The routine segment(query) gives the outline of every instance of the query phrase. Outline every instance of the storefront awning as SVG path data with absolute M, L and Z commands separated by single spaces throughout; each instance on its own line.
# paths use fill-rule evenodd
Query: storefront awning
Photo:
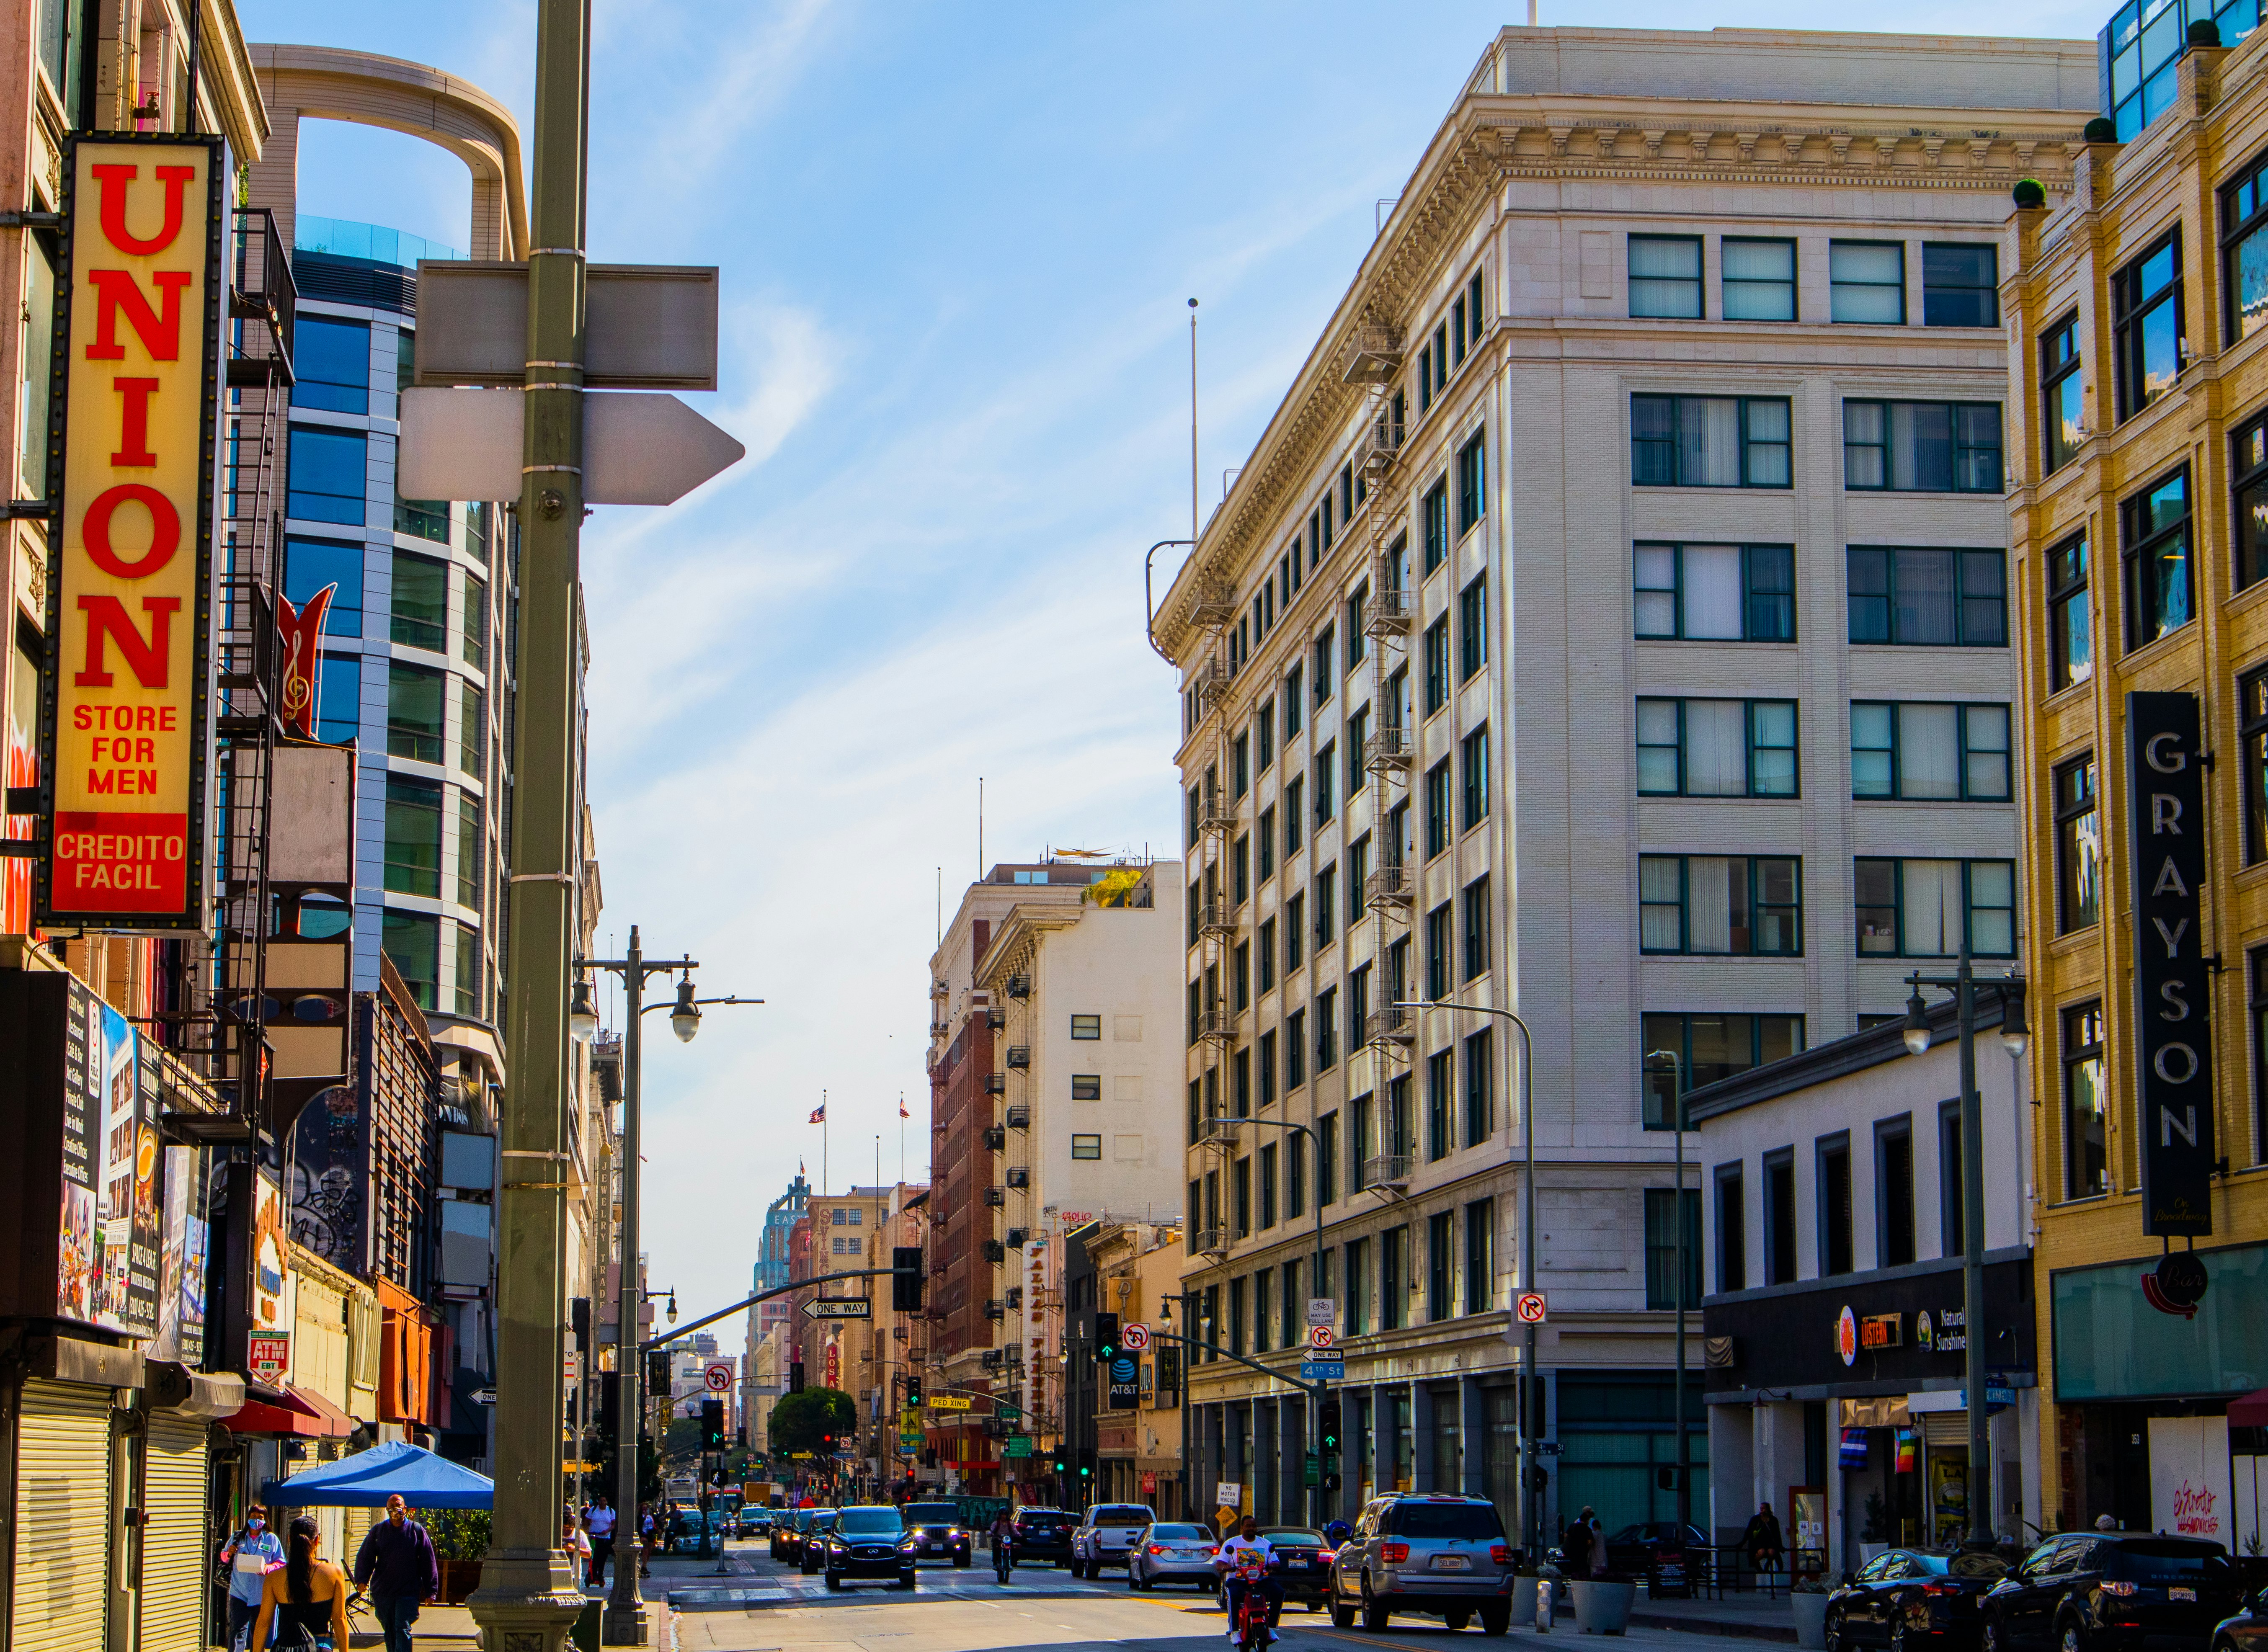
M 2268 1428 L 2268 1388 L 2263 1388 L 2232 1401 L 2228 1407 L 2227 1421 L 2232 1427 Z
M 353 1433 L 357 1424 L 318 1392 L 288 1384 L 283 1391 L 262 1390 L 248 1399 L 241 1410 L 222 1420 L 231 1430 L 242 1434 L 285 1435 L 304 1438 L 346 1438 Z

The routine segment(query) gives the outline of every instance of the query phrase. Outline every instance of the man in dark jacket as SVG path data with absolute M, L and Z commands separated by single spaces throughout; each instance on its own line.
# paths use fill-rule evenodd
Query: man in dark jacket
M 423 1524 L 409 1517 L 404 1499 L 397 1494 L 387 1500 L 386 1519 L 373 1527 L 362 1543 L 353 1568 L 356 1585 L 370 1594 L 384 1635 L 387 1652 L 411 1652 L 411 1629 L 422 1602 L 438 1596 L 439 1586 L 438 1558 L 431 1539 Z

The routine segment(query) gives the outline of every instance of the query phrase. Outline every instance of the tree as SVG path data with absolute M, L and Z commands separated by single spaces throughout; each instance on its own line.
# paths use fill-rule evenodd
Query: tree
M 769 1446 L 773 1454 L 805 1451 L 818 1453 L 827 1450 L 823 1436 L 832 1435 L 840 1442 L 854 1431 L 857 1415 L 855 1401 L 843 1391 L 821 1386 L 783 1396 L 773 1407 L 769 1422 Z

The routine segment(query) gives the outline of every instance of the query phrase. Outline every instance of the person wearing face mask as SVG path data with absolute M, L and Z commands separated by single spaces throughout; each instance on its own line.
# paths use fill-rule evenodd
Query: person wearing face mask
M 266 1573 L 285 1564 L 285 1550 L 280 1538 L 269 1529 L 264 1507 L 255 1504 L 248 1508 L 243 1525 L 224 1548 L 221 1558 L 229 1571 L 227 1639 L 232 1648 L 239 1646 L 256 1616 L 261 1600 Z

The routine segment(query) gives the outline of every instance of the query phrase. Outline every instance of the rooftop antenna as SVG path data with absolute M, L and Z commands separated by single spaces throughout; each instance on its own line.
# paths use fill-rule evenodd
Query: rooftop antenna
M 1190 538 L 1193 548 L 1198 537 L 1199 488 L 1198 455 L 1197 325 L 1198 300 L 1193 297 L 1189 299 L 1190 346 L 1190 380 L 1191 502 Z
M 983 797 L 984 779 L 980 775 L 979 783 L 977 835 L 977 862 L 976 880 L 981 883 L 984 876 L 983 827 L 984 810 L 984 800 Z

